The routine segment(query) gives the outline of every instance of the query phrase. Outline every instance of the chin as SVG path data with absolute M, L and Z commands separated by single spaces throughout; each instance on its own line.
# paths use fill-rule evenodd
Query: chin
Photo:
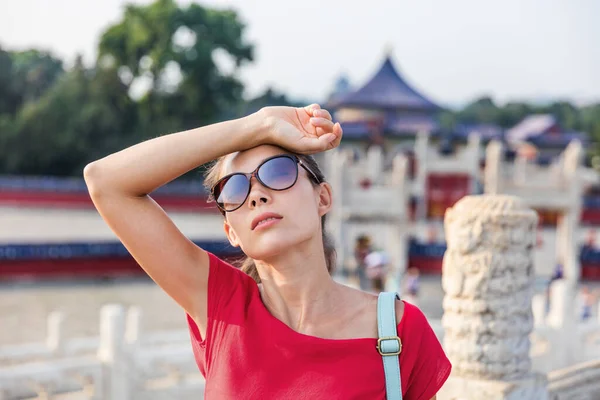
M 244 252 L 248 257 L 259 260 L 267 260 L 286 252 L 306 241 L 306 239 L 297 235 L 292 235 L 288 233 L 278 232 L 274 230 L 271 232 L 267 232 L 259 238 L 253 240 L 251 245 L 244 249 Z

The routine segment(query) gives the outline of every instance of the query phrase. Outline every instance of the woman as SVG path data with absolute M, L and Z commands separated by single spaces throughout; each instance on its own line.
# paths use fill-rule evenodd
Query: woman
M 325 217 L 332 205 L 333 194 L 310 154 L 335 148 L 340 142 L 343 132 L 327 111 L 315 105 L 304 108 L 269 107 L 243 118 L 151 139 L 87 165 L 84 176 L 94 203 L 103 218 L 150 277 L 186 310 L 196 362 L 206 379 L 205 399 L 385 399 L 385 387 L 381 356 L 376 349 L 377 335 L 376 296 L 336 283 L 329 274 L 334 262 L 332 250 L 324 234 Z M 249 258 L 242 272 L 198 247 L 185 237 L 148 194 L 187 172 L 214 159 L 218 160 L 207 176 L 216 202 L 224 217 L 224 230 L 231 244 L 242 249 Z M 452 368 L 426 319 L 417 308 L 398 301 L 396 309 L 399 335 L 404 345 L 400 358 L 402 388 L 405 400 L 434 398 Z
M 370 289 L 375 293 L 379 293 L 385 290 L 386 279 L 388 272 L 389 259 L 386 253 L 380 250 L 370 252 L 365 259 L 366 271 L 367 275 L 370 280 Z
M 365 259 L 372 250 L 371 241 L 370 237 L 366 235 L 360 235 L 356 240 L 355 246 L 354 253 L 356 264 L 356 272 L 359 279 L 359 286 L 361 290 L 370 290 L 371 287 L 370 282 L 366 274 L 366 270 Z

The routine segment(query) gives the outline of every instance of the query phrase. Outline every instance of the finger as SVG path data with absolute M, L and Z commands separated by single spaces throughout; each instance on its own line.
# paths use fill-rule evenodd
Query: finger
M 333 131 L 340 139 L 343 134 L 343 130 L 340 123 L 338 122 L 336 122 L 334 126 Z
M 340 143 L 343 132 L 340 124 L 336 122 L 332 127 L 330 131 L 325 131 L 325 130 L 321 128 L 317 128 L 316 131 L 317 137 L 320 137 L 327 134 L 332 133 L 336 136 L 337 144 L 333 147 L 336 147 Z
M 328 133 L 324 135 L 317 138 L 314 137 L 310 138 L 303 138 L 302 143 L 303 141 L 301 153 L 312 154 L 330 149 L 331 147 L 331 143 L 336 140 L 336 136 L 332 133 Z
M 316 103 L 315 103 L 308 106 L 304 107 L 305 111 L 310 115 L 313 116 L 314 111 L 320 109 L 320 105 Z
M 332 134 L 333 133 L 336 137 L 336 139 L 330 143 L 330 148 L 334 148 L 340 145 L 342 139 L 343 133 L 343 131 L 340 124 L 336 123 L 334 126 Z
M 332 132 L 334 127 L 334 123 L 331 121 L 325 118 L 319 118 L 314 117 L 310 118 L 310 120 L 311 125 L 313 125 L 316 129 L 320 128 L 326 132 Z
M 316 109 L 318 110 L 314 110 L 313 115 L 314 117 L 318 117 L 325 118 L 329 120 L 332 120 L 332 117 L 328 110 L 322 109 Z
M 323 151 L 331 149 L 335 147 L 334 144 L 336 142 L 337 138 L 335 134 L 331 133 L 328 133 L 323 135 L 318 138 L 318 149 L 319 151 Z

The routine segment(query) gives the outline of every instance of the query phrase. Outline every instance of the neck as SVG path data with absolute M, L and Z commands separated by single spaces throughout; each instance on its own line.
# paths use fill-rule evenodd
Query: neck
M 262 281 L 261 294 L 263 302 L 272 314 L 296 331 L 310 331 L 312 326 L 317 325 L 327 313 L 331 313 L 332 308 L 338 303 L 340 287 L 332 278 L 326 268 L 326 261 L 322 250 L 315 252 L 287 252 L 272 258 L 267 261 L 257 261 L 256 266 Z

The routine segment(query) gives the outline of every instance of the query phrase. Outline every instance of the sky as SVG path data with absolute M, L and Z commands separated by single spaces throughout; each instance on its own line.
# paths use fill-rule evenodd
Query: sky
M 494 1 L 468 0 L 370 0 L 366 1 L 336 0 L 283 1 L 279 0 L 208 0 L 199 2 L 210 7 L 235 9 L 247 26 L 246 39 L 255 45 L 255 62 L 242 68 L 239 73 L 247 88 L 246 96 L 254 95 L 270 86 L 294 98 L 322 102 L 330 92 L 336 79 L 344 73 L 356 88 L 375 73 L 389 49 L 400 72 L 411 85 L 436 102 L 448 106 L 460 106 L 480 96 L 489 95 L 500 103 L 519 100 L 538 101 L 565 99 L 581 103 L 600 100 L 600 0 L 512 0 Z M 98 39 L 103 30 L 120 19 L 126 0 L 0 0 L 0 46 L 11 49 L 44 48 L 71 63 L 78 52 L 90 63 L 94 60 Z M 149 1 L 136 0 L 140 5 Z M 190 1 L 179 1 L 183 6 Z

